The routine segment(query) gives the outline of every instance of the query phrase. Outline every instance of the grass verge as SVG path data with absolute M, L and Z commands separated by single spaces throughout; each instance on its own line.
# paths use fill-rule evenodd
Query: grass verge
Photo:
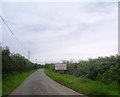
M 15 72 L 6 76 L 5 75 L 2 79 L 2 95 L 8 95 L 17 87 L 22 83 L 25 79 L 26 78 L 34 72 L 37 70 L 29 70 L 31 71 L 21 72 Z
M 2 74 L 0 74 L 0 97 L 2 96 Z
M 47 75 L 54 80 L 59 83 L 72 89 L 80 93 L 82 93 L 86 95 L 88 95 L 92 97 L 92 96 L 96 96 L 96 97 L 101 95 L 108 96 L 114 95 L 118 96 L 118 89 L 117 85 L 113 84 L 107 85 L 100 82 L 91 80 L 86 78 L 82 78 L 71 75 L 65 74 L 61 74 L 50 71 L 46 69 L 45 71 L 46 75 Z

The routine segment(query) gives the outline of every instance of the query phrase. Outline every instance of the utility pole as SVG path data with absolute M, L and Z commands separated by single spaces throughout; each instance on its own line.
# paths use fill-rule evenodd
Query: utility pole
M 36 60 L 36 65 L 37 63 L 37 58 Z
M 30 58 L 30 51 L 28 51 L 28 61 Z
M 46 65 L 46 61 L 45 59 L 45 63 Z
M 0 47 L 2 47 L 2 43 L 0 43 Z

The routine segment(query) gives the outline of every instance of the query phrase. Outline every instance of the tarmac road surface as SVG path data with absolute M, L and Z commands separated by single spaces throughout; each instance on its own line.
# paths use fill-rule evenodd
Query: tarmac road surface
M 31 75 L 26 79 L 25 79 L 23 83 L 13 91 L 10 95 L 81 95 L 82 97 L 82 94 L 76 92 L 71 89 L 68 88 L 56 82 L 47 76 L 46 75 L 44 72 L 44 69 L 40 69 L 38 70 Z

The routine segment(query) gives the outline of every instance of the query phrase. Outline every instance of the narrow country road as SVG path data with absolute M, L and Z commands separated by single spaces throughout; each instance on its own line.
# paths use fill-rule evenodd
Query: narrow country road
M 44 69 L 39 69 L 30 76 L 17 88 L 9 95 L 83 95 L 81 94 L 80 94 L 62 85 L 61 85 L 58 83 L 54 81 L 50 78 L 47 76 L 46 75 L 44 72 Z

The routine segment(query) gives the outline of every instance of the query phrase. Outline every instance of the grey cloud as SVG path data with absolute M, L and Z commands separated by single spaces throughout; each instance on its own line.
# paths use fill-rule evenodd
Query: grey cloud
M 19 37 L 21 41 L 25 46 L 27 50 L 31 50 L 31 60 L 37 58 L 38 58 L 39 62 L 46 60 L 50 62 L 61 61 L 59 60 L 72 58 L 76 60 L 77 60 L 81 58 L 93 57 L 101 55 L 106 55 L 113 54 L 117 51 L 115 50 L 110 50 L 109 48 L 113 49 L 114 47 L 117 48 L 117 42 L 116 44 L 117 38 L 117 17 L 116 19 L 117 13 L 117 4 L 115 3 L 19 3 L 21 4 L 15 3 L 10 3 L 12 4 L 7 4 L 3 6 L 5 7 L 4 12 L 5 17 L 9 22 L 9 23 L 14 30 L 17 37 Z M 26 56 L 26 52 L 19 49 L 18 45 L 19 45 L 14 39 L 10 38 L 7 30 L 4 30 L 4 42 L 7 46 L 8 44 L 12 50 L 13 51 L 18 51 L 24 55 Z M 11 17 L 13 17 L 12 19 L 11 21 Z

